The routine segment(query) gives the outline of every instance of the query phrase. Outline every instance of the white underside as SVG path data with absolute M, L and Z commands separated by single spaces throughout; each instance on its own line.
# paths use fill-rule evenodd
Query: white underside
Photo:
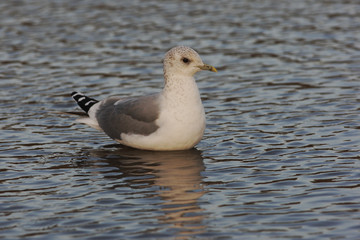
M 139 149 L 150 150 L 168 151 L 173 150 L 183 150 L 192 148 L 200 141 L 204 133 L 206 123 L 205 122 L 205 115 L 198 90 L 195 81 L 189 81 L 190 83 L 182 93 L 180 97 L 172 92 L 166 92 L 166 89 L 161 93 L 160 106 L 160 113 L 156 123 L 159 128 L 151 134 L 146 136 L 138 134 L 121 134 L 121 140 L 116 140 L 122 144 Z M 88 113 L 90 117 L 86 118 L 78 119 L 79 122 L 84 123 L 96 129 L 101 130 L 101 129 L 95 117 L 97 109 L 101 106 L 101 101 L 92 107 Z
M 204 133 L 205 127 L 205 116 L 203 108 L 201 104 L 188 109 L 184 112 L 179 109 L 174 109 L 170 106 L 165 104 L 162 107 L 160 115 L 156 123 L 159 127 L 157 131 L 147 136 L 136 134 L 122 134 L 119 142 L 125 145 L 141 149 L 150 150 L 159 150 L 163 151 L 176 150 L 183 150 L 192 148 L 200 141 Z

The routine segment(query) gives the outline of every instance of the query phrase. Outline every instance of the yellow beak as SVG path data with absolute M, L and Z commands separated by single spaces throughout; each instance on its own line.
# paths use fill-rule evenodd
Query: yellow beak
M 197 67 L 200 68 L 202 70 L 206 70 L 214 72 L 217 72 L 216 68 L 210 65 L 204 64 L 205 65 L 201 65 Z

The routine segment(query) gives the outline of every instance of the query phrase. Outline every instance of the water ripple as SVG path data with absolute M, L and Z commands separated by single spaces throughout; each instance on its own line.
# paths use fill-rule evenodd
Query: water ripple
M 0 239 L 120 239 L 240 239 L 359 239 L 359 134 L 359 92 L 360 8 L 357 1 L 334 2 L 330 1 L 232 1 L 207 4 L 197 0 L 164 2 L 154 1 L 47 1 L 0 1 L 0 88 L 0 126 L 1 132 L 0 143 Z M 197 78 L 208 119 L 204 139 L 191 151 L 163 153 L 138 151 L 117 145 L 103 134 L 76 123 L 65 112 L 77 109 L 68 94 L 74 90 L 86 92 L 99 99 L 109 95 L 130 96 L 156 92 L 162 85 L 162 56 L 169 48 L 180 44 L 188 45 L 198 50 L 204 61 L 217 67 L 218 74 L 198 73 Z

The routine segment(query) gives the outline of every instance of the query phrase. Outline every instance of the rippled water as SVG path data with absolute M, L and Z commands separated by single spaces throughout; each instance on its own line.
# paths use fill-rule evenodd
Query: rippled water
M 0 162 L 0 238 L 7 239 L 293 239 L 360 239 L 360 105 L 360 5 L 358 1 L 225 1 L 112 1 L 26 0 L 28 1 L 0 1 L 0 109 L 1 113 Z M 191 46 L 199 52 L 205 62 L 218 68 L 219 74 L 199 73 L 197 79 L 207 114 L 208 124 L 204 139 L 191 151 L 169 152 L 152 152 L 130 149 L 116 144 L 103 134 L 75 122 L 73 117 L 62 113 L 78 109 L 68 94 L 76 89 L 100 99 L 109 95 L 133 96 L 158 91 L 162 86 L 162 56 L 169 48 L 180 44 Z

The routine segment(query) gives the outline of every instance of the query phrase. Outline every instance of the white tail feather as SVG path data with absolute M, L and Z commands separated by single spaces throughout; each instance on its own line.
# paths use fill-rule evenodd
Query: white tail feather
M 95 121 L 92 119 L 88 117 L 84 117 L 86 118 L 80 118 L 75 120 L 78 122 L 83 123 L 95 129 L 102 131 L 102 130 L 98 124 L 97 121 Z

